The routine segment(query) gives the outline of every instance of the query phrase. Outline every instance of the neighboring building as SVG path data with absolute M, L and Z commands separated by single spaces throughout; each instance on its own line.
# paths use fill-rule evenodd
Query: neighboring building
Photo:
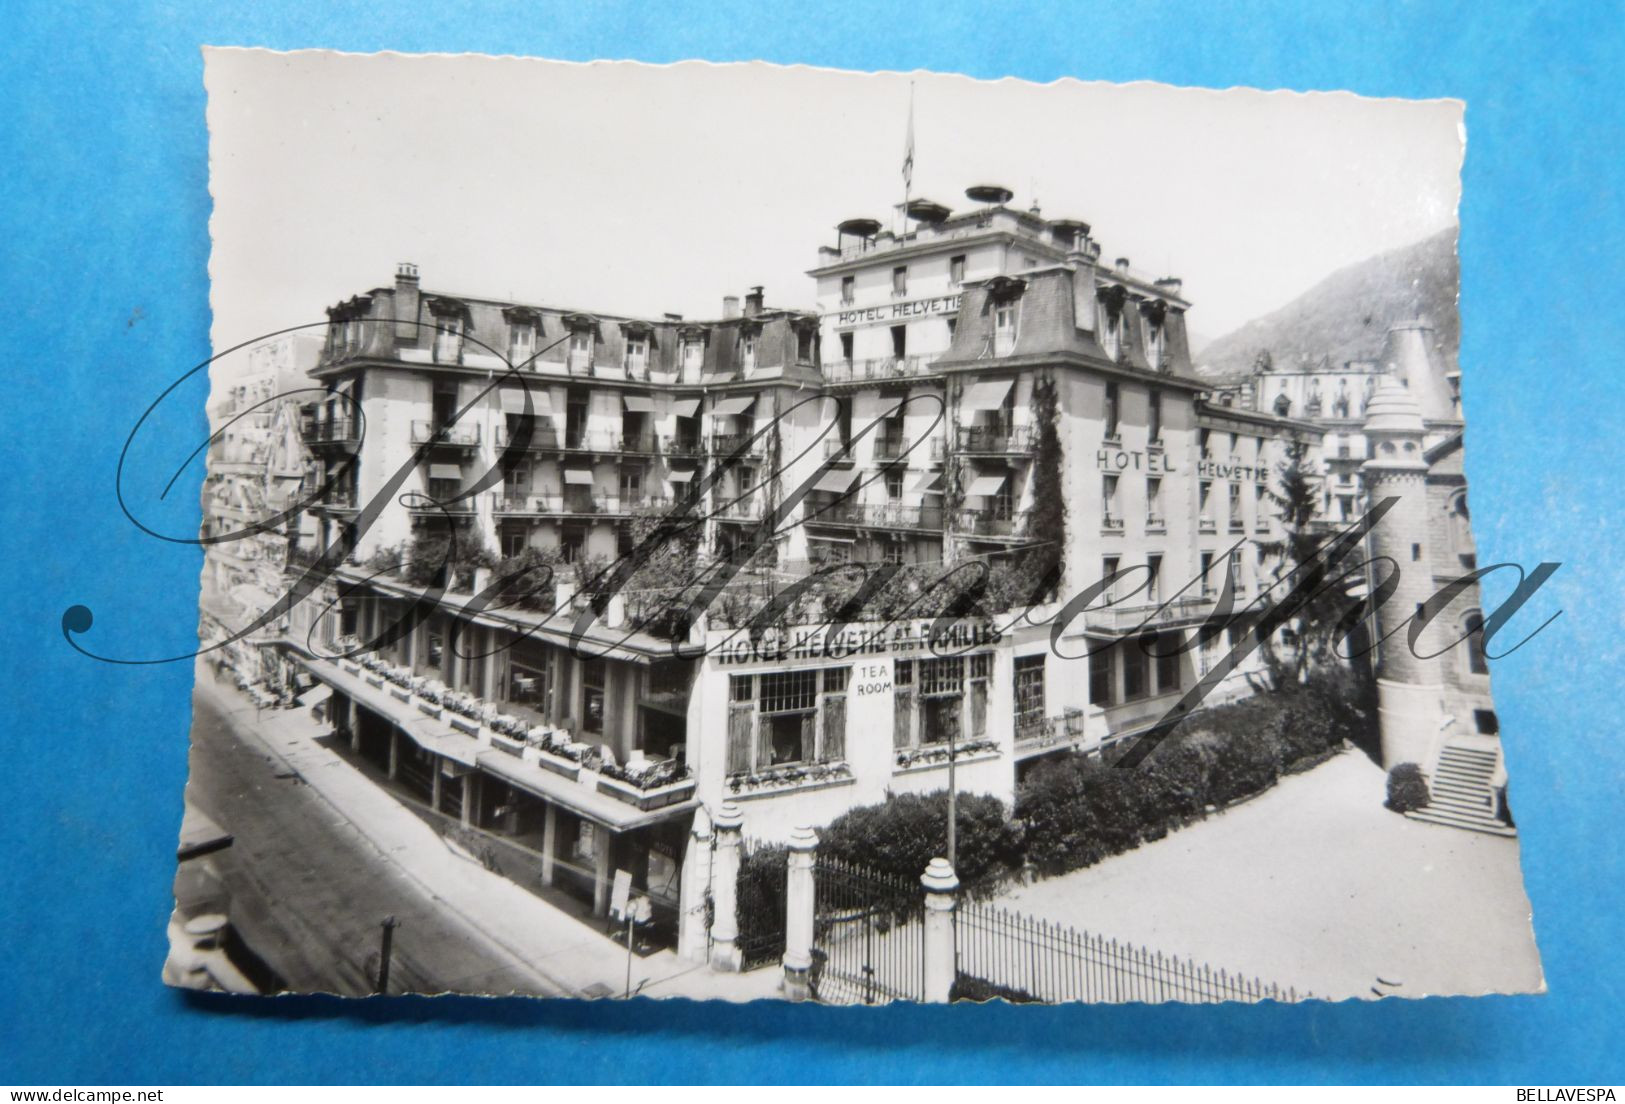
M 298 505 L 307 474 L 307 457 L 300 429 L 299 407 L 312 385 L 308 373 L 317 363 L 322 341 L 312 334 L 287 334 L 258 343 L 242 353 L 243 370 L 215 383 L 210 413 L 212 432 L 204 486 L 202 534 L 205 538 L 245 533 L 240 537 L 206 545 L 202 589 L 202 634 L 206 641 L 225 641 L 266 611 L 284 591 L 283 578 L 291 541 L 298 539 L 300 526 L 309 526 L 308 538 L 314 539 L 314 519 L 297 515 L 286 524 L 255 533 L 247 530 Z M 264 646 L 281 634 L 269 628 L 223 647 L 222 659 L 245 684 L 283 690 L 285 673 L 276 650 Z
M 401 265 L 394 283 L 337 305 L 316 376 L 329 394 L 306 411 L 305 438 L 335 488 L 318 508 L 324 548 L 355 536 L 332 614 L 311 626 L 316 603 L 304 603 L 285 642 L 301 664 L 334 689 L 332 715 L 358 753 L 434 808 L 531 856 L 535 883 L 573 891 L 603 914 L 616 870 L 627 870 L 671 935 L 702 907 L 682 874 L 704 826 L 735 802 L 753 839 L 776 840 L 892 794 L 943 789 L 952 757 L 958 787 L 1011 800 L 1022 764 L 1069 747 L 1095 752 L 1154 724 L 1233 639 L 1192 640 L 1229 570 L 1246 602 L 1268 584 L 1258 547 L 1280 537 L 1264 488 L 1289 436 L 1318 443 L 1314 426 L 1262 412 L 1209 406 L 1189 363 L 1180 281 L 1136 275 L 1126 258 L 1105 266 L 1087 225 L 1009 209 L 1004 189 L 972 188 L 968 213 L 916 200 L 908 234 L 884 234 L 873 220 L 847 220 L 815 269 L 816 312 L 767 308 L 759 287 L 713 320 L 641 319 L 423 291 L 415 266 Z M 804 595 L 764 633 L 740 629 L 766 598 L 798 588 L 818 564 L 907 565 L 934 578 L 942 569 L 984 563 L 991 574 L 1059 564 L 1029 615 L 960 622 L 951 655 L 931 650 L 922 620 L 821 627 L 831 609 Z M 783 515 L 764 548 L 697 620 L 665 627 L 646 622 L 647 596 L 576 594 L 594 565 L 630 550 L 639 520 L 665 515 L 710 482 L 694 503 L 700 563 L 712 569 L 744 559 L 767 519 Z M 418 622 L 409 612 L 423 590 L 392 570 L 392 550 L 446 534 L 488 554 L 454 570 L 436 611 Z M 470 598 L 490 582 L 490 560 L 538 556 L 560 569 L 541 609 Z M 1073 617 L 1052 652 L 1050 623 L 1063 599 L 1121 571 L 1115 603 Z M 306 639 L 347 648 L 393 634 L 374 656 L 326 659 Z M 372 502 L 382 511 L 364 535 L 349 528 Z M 1150 632 L 1162 643 L 1160 659 L 1130 645 Z M 518 364 L 523 386 L 499 377 Z M 1240 672 L 1222 690 L 1243 692 Z

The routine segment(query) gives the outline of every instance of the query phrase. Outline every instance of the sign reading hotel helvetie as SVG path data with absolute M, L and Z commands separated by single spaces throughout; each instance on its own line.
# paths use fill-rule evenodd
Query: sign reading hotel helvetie
M 835 326 L 853 326 L 893 322 L 915 318 L 957 314 L 960 308 L 961 296 L 956 294 L 948 296 L 904 301 L 870 307 L 845 309 L 835 313 Z

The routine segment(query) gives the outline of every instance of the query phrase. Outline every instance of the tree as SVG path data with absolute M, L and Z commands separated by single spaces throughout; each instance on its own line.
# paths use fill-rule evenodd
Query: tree
M 1260 554 L 1271 565 L 1274 584 L 1268 592 L 1277 603 L 1286 600 L 1300 581 L 1312 577 L 1321 561 L 1328 536 L 1317 527 L 1322 497 L 1322 481 L 1311 462 L 1309 444 L 1296 434 L 1286 442 L 1284 459 L 1278 466 L 1278 484 L 1265 490 L 1276 510 L 1282 533 L 1280 540 L 1259 543 Z M 1291 599 L 1298 608 L 1280 631 L 1259 641 L 1267 678 L 1273 688 L 1307 681 L 1311 671 L 1334 656 L 1333 646 L 1349 608 L 1346 600 L 1333 584 L 1334 571 L 1307 595 Z

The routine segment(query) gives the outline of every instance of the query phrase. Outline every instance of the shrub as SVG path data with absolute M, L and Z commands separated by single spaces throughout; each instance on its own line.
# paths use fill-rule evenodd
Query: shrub
M 981 1003 L 996 999 L 1000 999 L 1012 1003 L 1037 1003 L 1040 999 L 1025 991 L 978 978 L 962 973 L 958 973 L 948 995 L 950 1002 L 967 1001 Z
M 1416 763 L 1406 762 L 1395 765 L 1388 774 L 1386 807 L 1402 814 L 1426 807 L 1430 801 L 1430 794 L 1426 779 L 1420 767 Z
M 761 847 L 747 854 L 740 863 L 736 881 L 737 913 L 740 923 L 740 937 L 765 959 L 783 955 L 783 927 L 787 904 L 787 848 L 779 845 Z M 760 941 L 776 935 L 776 946 L 762 945 Z
M 931 859 L 944 855 L 948 800 L 945 790 L 925 795 L 904 794 L 883 803 L 852 809 L 820 831 L 819 853 L 916 885 Z M 1004 803 L 990 796 L 961 793 L 957 798 L 956 872 L 962 885 L 973 894 L 989 892 L 1022 865 L 1022 831 L 1009 819 Z

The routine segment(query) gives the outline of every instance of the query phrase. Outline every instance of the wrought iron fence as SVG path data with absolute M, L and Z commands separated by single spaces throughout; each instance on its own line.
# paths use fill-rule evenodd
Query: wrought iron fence
M 1199 1003 L 1280 1001 L 1290 1003 L 1309 998 L 1310 994 L 1146 949 L 988 905 L 961 901 L 955 914 L 957 989 L 1019 1001 L 1116 1003 L 1177 1001 Z
M 899 1000 L 924 1000 L 924 901 L 922 888 L 820 855 L 814 867 L 815 898 L 812 965 L 809 975 L 809 991 L 815 999 L 831 1004 L 873 1004 Z

